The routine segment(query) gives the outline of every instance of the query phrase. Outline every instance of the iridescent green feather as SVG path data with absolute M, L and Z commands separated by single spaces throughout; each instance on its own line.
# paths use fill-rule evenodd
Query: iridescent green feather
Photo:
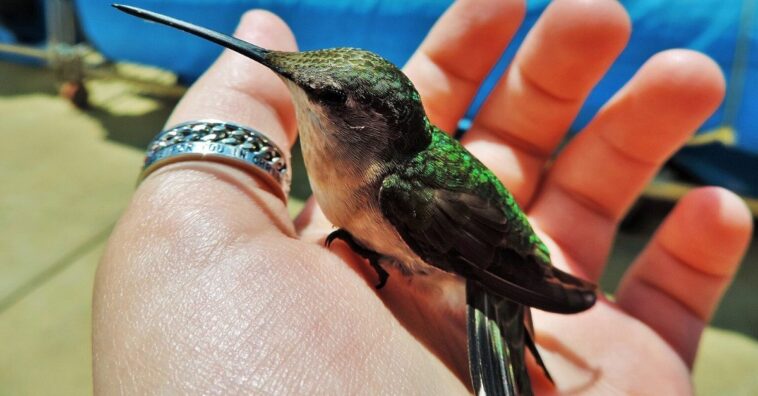
M 411 181 L 410 188 L 437 188 L 474 194 L 483 197 L 495 205 L 500 207 L 510 226 L 509 245 L 523 255 L 533 255 L 545 264 L 551 263 L 548 249 L 534 232 L 524 212 L 520 209 L 513 196 L 505 187 L 494 173 L 484 165 L 457 141 L 432 124 L 427 119 L 427 130 L 432 140 L 427 149 L 418 153 L 398 171 L 402 179 Z

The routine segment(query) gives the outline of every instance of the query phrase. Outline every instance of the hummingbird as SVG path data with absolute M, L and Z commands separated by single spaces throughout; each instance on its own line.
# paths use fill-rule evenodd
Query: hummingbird
M 529 307 L 566 314 L 588 310 L 596 302 L 596 285 L 553 267 L 548 249 L 533 229 L 511 194 L 495 175 L 462 145 L 428 120 L 419 93 L 399 68 L 375 53 L 350 47 L 294 52 L 274 51 L 170 17 L 129 6 L 114 4 L 117 9 L 144 19 L 171 26 L 229 48 L 269 68 L 281 78 L 289 90 L 295 106 L 302 152 L 314 195 L 326 218 L 338 228 L 324 239 L 327 245 L 340 238 L 368 261 L 379 277 L 378 289 L 387 282 L 386 265 L 396 265 L 406 274 L 452 273 L 466 281 L 468 316 L 468 343 L 472 384 L 477 394 L 504 395 L 528 395 L 533 393 L 524 358 L 527 348 L 550 379 L 536 345 Z

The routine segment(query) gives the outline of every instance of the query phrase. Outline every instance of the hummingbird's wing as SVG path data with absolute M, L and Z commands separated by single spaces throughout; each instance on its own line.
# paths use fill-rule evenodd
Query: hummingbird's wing
M 443 269 L 477 281 L 490 292 L 523 304 L 547 311 L 562 313 L 580 312 L 592 306 L 596 298 L 594 285 L 557 269 L 551 265 L 548 251 L 533 231 L 525 216 L 518 208 L 510 195 L 489 170 L 471 156 L 463 166 L 451 159 L 449 153 L 440 152 L 432 145 L 399 171 L 388 175 L 383 181 L 379 194 L 381 211 L 412 250 L 428 263 Z M 445 167 L 443 175 L 425 170 L 423 165 Z M 470 153 L 457 153 L 457 159 Z M 458 143 L 444 142 L 450 146 Z

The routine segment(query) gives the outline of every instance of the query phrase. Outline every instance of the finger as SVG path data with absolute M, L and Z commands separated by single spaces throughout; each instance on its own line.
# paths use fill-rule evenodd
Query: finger
M 295 140 L 296 125 L 293 105 L 285 85 L 274 73 L 258 63 L 230 50 L 225 50 L 219 58 L 188 91 L 180 102 L 167 122 L 168 126 L 187 121 L 205 118 L 213 118 L 225 121 L 232 121 L 249 126 L 262 132 L 283 149 L 288 149 Z M 279 17 L 266 11 L 254 10 L 246 13 L 242 18 L 234 36 L 269 49 L 292 51 L 296 50 L 295 38 L 289 28 Z
M 619 306 L 658 332 L 679 354 L 687 364 L 692 365 L 702 330 L 713 314 L 723 293 L 729 284 L 747 248 L 751 233 L 752 223 L 751 215 L 745 204 L 731 192 L 720 188 L 701 188 L 685 196 L 668 217 L 652 240 L 625 275 L 616 294 Z
M 464 114 L 481 83 L 502 53 L 523 19 L 525 8 L 523 0 L 459 0 L 450 7 L 434 26 L 422 44 L 405 66 L 404 71 L 414 83 L 422 98 L 425 109 L 431 121 L 444 130 L 449 132 L 454 131 L 458 121 Z
M 540 178 L 544 165 L 568 129 L 593 86 L 597 83 L 624 47 L 630 35 L 630 20 L 624 8 L 615 0 L 565 0 L 551 3 L 530 32 L 516 55 L 512 64 L 483 106 L 463 140 L 471 151 L 499 176 L 520 203 L 528 202 Z
M 192 87 L 182 99 L 167 122 L 168 127 L 181 122 L 208 118 L 234 122 L 251 127 L 273 140 L 289 156 L 289 149 L 295 137 L 295 120 L 293 107 L 287 89 L 275 74 L 259 64 L 227 49 Z M 252 204 L 258 212 L 268 218 L 260 222 L 251 212 L 247 219 L 258 228 L 265 228 L 272 223 L 287 234 L 295 234 L 284 204 L 280 199 L 281 192 L 255 175 L 236 172 L 231 167 L 190 162 L 180 162 L 161 169 L 148 177 L 142 185 L 150 184 L 151 179 L 173 170 L 209 173 L 212 182 L 205 183 L 203 192 L 192 190 L 197 196 L 205 196 L 209 199 L 225 189 L 219 182 L 235 186 L 239 194 L 225 195 L 223 201 L 229 201 L 227 208 L 238 209 Z M 286 24 L 275 15 L 264 11 L 250 11 L 243 16 L 235 33 L 237 37 L 260 45 L 267 48 L 283 50 L 296 50 L 295 39 Z
M 581 134 L 569 144 L 557 159 L 540 194 L 530 211 L 535 221 L 575 260 L 580 264 L 585 275 L 597 280 L 602 271 L 618 222 L 662 164 L 698 128 L 720 103 L 724 93 L 724 81 L 720 69 L 710 58 L 696 52 L 684 50 L 671 50 L 659 54 L 650 59 L 631 80 L 597 115 Z

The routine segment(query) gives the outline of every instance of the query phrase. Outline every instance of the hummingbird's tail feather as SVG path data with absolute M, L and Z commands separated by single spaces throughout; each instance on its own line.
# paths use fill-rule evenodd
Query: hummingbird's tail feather
M 525 349 L 527 334 L 524 314 L 526 307 L 503 298 L 488 294 L 476 281 L 468 280 L 467 286 L 469 363 L 473 387 L 476 395 L 501 396 L 510 396 L 533 395 L 525 360 Z
M 525 318 L 524 322 L 526 331 L 525 338 L 526 345 L 532 354 L 536 361 L 538 365 L 542 368 L 543 372 L 548 380 L 552 383 L 555 383 L 549 371 L 543 361 L 536 346 L 531 311 L 528 307 L 524 307 Z
M 494 308 L 490 302 L 487 294 L 468 286 L 474 282 L 469 281 L 467 287 L 468 317 L 468 344 L 470 373 L 475 395 L 514 395 L 514 381 L 506 375 L 500 332 L 495 321 L 490 319 L 495 313 Z
M 271 67 L 266 56 L 270 51 L 234 37 L 217 32 L 170 17 L 143 9 L 135 7 L 115 3 L 111 5 L 121 11 L 140 18 L 159 23 L 190 33 L 218 44 L 224 47 L 231 49 L 256 61 L 266 66 Z

